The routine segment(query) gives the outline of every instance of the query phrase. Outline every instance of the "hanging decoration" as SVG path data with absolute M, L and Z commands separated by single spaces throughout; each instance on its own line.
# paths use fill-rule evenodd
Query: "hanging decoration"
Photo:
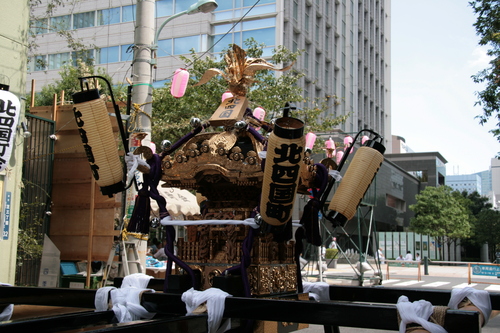
M 353 218 L 359 205 L 380 167 L 384 159 L 383 154 L 386 148 L 380 143 L 373 140 L 367 140 L 364 146 L 360 147 L 354 156 L 347 171 L 346 172 L 328 207 L 331 212 L 328 214 L 328 218 L 336 224 L 342 225 Z M 345 154 L 350 154 L 346 150 Z
M 252 113 L 254 117 L 258 119 L 260 122 L 264 121 L 266 115 L 266 111 L 261 107 L 260 106 L 256 108 L 255 108 Z M 261 129 L 261 127 L 257 127 L 256 129 L 257 131 Z
M 350 136 L 346 136 L 344 139 L 344 151 L 346 151 L 353 143 L 353 138 Z M 351 154 L 353 151 L 353 149 L 351 149 L 350 152 Z
M 221 102 L 224 102 L 226 99 L 234 97 L 233 96 L 233 94 L 229 91 L 227 91 L 223 93 L 221 98 Z
M 73 110 L 75 118 L 86 155 L 89 162 L 92 174 L 97 183 L 100 187 L 102 194 L 111 197 L 116 193 L 124 191 L 125 187 L 123 181 L 123 167 L 118 154 L 118 149 L 112 127 L 111 121 L 105 101 L 101 98 L 98 89 L 91 89 L 73 94 L 74 105 Z
M 290 221 L 298 185 L 299 181 L 300 167 L 304 154 L 305 138 L 303 134 L 304 128 L 304 123 L 297 119 L 288 117 L 284 117 L 276 120 L 274 130 L 269 137 L 266 161 L 264 171 L 264 176 L 260 206 L 260 213 L 264 221 L 269 224 L 275 226 L 280 226 L 285 224 Z
M 313 132 L 309 132 L 306 136 L 305 146 L 306 150 L 312 151 L 315 142 L 317 137 Z
M 328 158 L 333 158 L 335 155 L 335 150 L 336 148 L 335 143 L 331 137 L 325 142 L 325 147 L 326 153 Z
M 189 79 L 189 72 L 185 69 L 181 68 L 176 70 L 172 80 L 171 91 L 172 96 L 176 98 L 179 98 L 184 96 L 187 86 Z

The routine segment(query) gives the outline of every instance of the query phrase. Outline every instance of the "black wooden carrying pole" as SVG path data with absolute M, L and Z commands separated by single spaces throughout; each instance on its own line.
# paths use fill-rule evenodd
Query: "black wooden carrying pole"
M 411 301 L 425 299 L 435 305 L 447 305 L 450 295 L 450 291 L 439 291 L 418 289 L 350 287 L 330 286 L 330 294 L 332 301 L 317 302 L 285 299 L 274 299 L 231 297 L 226 298 L 224 317 L 245 320 L 258 320 L 318 324 L 327 327 L 353 327 L 392 330 L 398 330 L 396 302 L 400 295 L 406 295 Z M 0 304 L 20 304 L 66 306 L 93 309 L 94 305 L 95 290 L 85 290 L 50 288 L 18 287 L 0 286 Z M 148 311 L 158 313 L 152 321 L 140 321 L 120 326 L 145 325 L 146 322 L 157 327 L 167 324 L 154 321 L 166 321 L 185 320 L 186 309 L 180 294 L 156 293 L 146 292 L 142 294 L 141 303 Z M 480 332 L 478 312 L 454 310 L 448 310 L 444 327 L 449 333 L 458 332 Z M 51 317 L 52 328 L 59 327 L 64 320 L 69 324 L 71 316 L 78 316 L 78 313 Z M 87 314 L 90 322 L 95 321 L 103 316 L 109 321 L 110 310 L 103 313 Z M 491 293 L 492 309 L 500 309 L 500 293 Z M 49 318 L 31 320 L 32 327 L 37 327 L 37 320 L 49 320 Z M 0 331 L 4 332 L 5 324 L 0 324 Z M 23 320 L 16 324 L 22 327 Z M 16 323 L 9 323 L 13 328 Z

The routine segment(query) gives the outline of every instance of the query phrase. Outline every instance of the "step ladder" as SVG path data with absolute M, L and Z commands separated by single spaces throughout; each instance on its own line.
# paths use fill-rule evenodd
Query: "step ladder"
M 135 243 L 133 242 L 122 241 L 121 254 L 122 263 L 124 274 L 125 276 L 130 275 L 130 271 L 131 269 L 130 265 L 136 265 L 137 273 L 144 273 L 139 256 L 137 248 Z M 132 258 L 128 258 L 131 252 Z
M 111 249 L 105 269 L 103 274 L 104 274 L 102 286 L 107 286 L 107 281 L 113 265 L 115 256 L 118 256 L 118 262 L 115 263 L 118 265 L 118 270 L 120 273 L 120 266 L 124 276 L 130 275 L 131 267 L 136 267 L 137 273 L 144 273 L 144 269 L 141 263 L 136 245 L 134 242 L 130 242 L 121 240 L 119 241 L 115 241 Z

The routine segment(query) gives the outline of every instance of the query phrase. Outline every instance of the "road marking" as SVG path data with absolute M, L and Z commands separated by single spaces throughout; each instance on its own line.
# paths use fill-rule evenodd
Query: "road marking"
M 401 281 L 399 280 L 395 280 L 397 279 L 392 280 L 393 279 L 389 280 L 383 280 L 382 283 L 383 284 L 395 283 Z
M 397 286 L 406 286 L 422 283 L 425 281 L 410 280 L 409 281 L 401 282 L 394 285 Z
M 439 287 L 450 283 L 451 282 L 438 281 L 437 282 L 429 283 L 421 286 L 424 287 Z
M 500 285 L 490 285 L 490 286 L 485 288 L 485 290 L 492 291 L 500 291 Z
M 451 288 L 453 288 L 462 289 L 466 287 L 473 287 L 477 285 L 478 284 L 474 284 L 463 283 L 456 285 Z

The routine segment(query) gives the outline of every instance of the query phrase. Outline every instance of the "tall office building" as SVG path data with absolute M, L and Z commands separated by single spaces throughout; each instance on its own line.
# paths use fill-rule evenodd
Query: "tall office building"
M 299 84 L 304 90 L 304 96 L 311 99 L 334 95 L 340 99 L 341 104 L 335 105 L 332 100 L 328 113 L 339 116 L 352 113 L 347 122 L 340 130 L 349 134 L 365 128 L 373 129 L 384 137 L 386 148 L 391 152 L 390 101 L 390 0 L 218 0 L 218 9 L 210 14 L 186 15 L 171 21 L 162 29 L 158 39 L 157 67 L 154 71 L 155 86 L 159 86 L 172 77 L 174 70 L 185 65 L 177 56 L 188 54 L 193 47 L 199 54 L 217 55 L 232 42 L 241 45 L 249 36 L 266 45 L 263 56 L 270 56 L 273 47 L 283 45 L 289 49 L 305 51 L 293 68 L 306 74 Z M 28 79 L 36 79 L 36 90 L 58 78 L 61 66 L 81 56 L 71 52 L 66 41 L 52 30 L 61 28 L 72 31 L 75 37 L 80 38 L 91 49 L 86 55 L 95 59 L 95 63 L 113 77 L 114 82 L 124 82 L 132 74 L 135 23 L 136 17 L 136 1 L 126 0 L 81 0 L 59 8 L 38 27 L 36 41 L 39 46 L 36 57 L 32 57 Z M 160 26 L 169 16 L 187 9 L 196 0 L 156 0 L 155 27 Z M 34 13 L 40 16 L 44 11 L 47 0 L 43 0 Z M 41 58 L 48 67 L 39 66 Z
M 446 178 L 445 185 L 450 186 L 454 190 L 461 192 L 465 191 L 470 194 L 476 192 L 482 195 L 482 180 L 480 175 L 476 173 L 477 174 L 463 175 L 447 175 Z

